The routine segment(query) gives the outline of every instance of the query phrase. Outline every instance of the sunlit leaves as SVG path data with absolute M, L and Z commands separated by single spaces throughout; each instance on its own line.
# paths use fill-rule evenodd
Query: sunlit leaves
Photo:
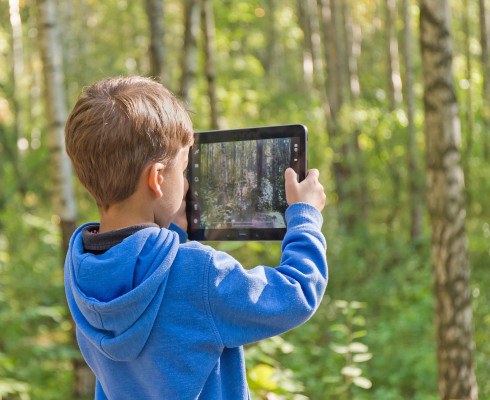
M 17 381 L 12 379 L 6 379 L 0 378 L 0 399 L 7 399 L 11 398 L 11 395 L 18 395 L 21 400 L 28 400 L 32 397 L 29 396 L 30 385 L 24 382 Z
M 275 391 L 278 387 L 278 381 L 276 377 L 274 377 L 275 369 L 269 365 L 263 364 L 258 364 L 251 369 L 248 374 L 249 381 L 254 384 L 268 391 Z
M 247 347 L 245 352 L 248 366 L 247 378 L 250 388 L 255 395 L 266 396 L 268 392 L 283 394 L 291 396 L 295 393 L 301 392 L 304 388 L 302 384 L 294 378 L 293 371 L 280 364 L 277 359 L 278 355 L 282 354 L 286 355 L 292 353 L 295 349 L 294 345 L 277 336 L 259 342 Z

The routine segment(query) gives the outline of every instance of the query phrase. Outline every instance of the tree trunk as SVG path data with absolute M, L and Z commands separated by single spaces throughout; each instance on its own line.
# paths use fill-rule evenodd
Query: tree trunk
M 465 42 L 464 49 L 465 47 L 466 73 L 467 88 L 466 105 L 466 149 L 465 149 L 463 166 L 465 179 L 466 192 L 469 204 L 471 200 L 471 188 L 470 190 L 471 181 L 470 162 L 473 143 L 473 120 L 472 97 L 472 85 L 471 70 L 472 66 L 471 62 L 470 39 L 469 5 L 468 0 L 464 0 L 463 5 L 464 9 L 463 16 L 463 29 L 465 38 Z
M 488 20 L 487 10 L 485 4 L 485 0 L 479 0 L 480 26 L 481 48 L 481 58 L 483 82 L 483 135 L 483 148 L 484 158 L 487 162 L 490 157 L 490 135 L 489 131 L 490 125 L 490 64 L 488 44 L 488 28 L 487 24 Z
M 311 50 L 313 73 L 313 80 L 315 87 L 319 88 L 320 92 L 322 95 L 322 101 L 326 101 L 326 96 L 323 96 L 326 93 L 324 87 L 325 82 L 324 77 L 324 70 L 322 57 L 321 40 L 320 28 L 317 9 L 317 4 L 316 0 L 302 0 L 299 6 L 301 11 L 304 15 L 305 21 L 305 34 L 309 34 L 308 43 Z
M 307 10 L 308 8 L 308 1 L 298 0 L 297 4 L 298 10 L 298 15 L 299 25 L 303 33 L 304 40 L 303 53 L 303 66 L 304 90 L 306 94 L 309 94 L 311 91 L 313 83 L 313 51 L 312 47 L 310 27 Z M 320 90 L 324 90 L 322 87 Z
M 13 65 L 12 73 L 13 81 L 13 90 L 14 118 L 14 127 L 16 139 L 16 143 L 20 139 L 24 138 L 24 134 L 22 126 L 22 120 L 19 116 L 19 97 L 21 92 L 20 83 L 24 68 L 23 57 L 22 23 L 20 13 L 19 0 L 9 0 L 9 9 L 12 32 Z
M 335 119 L 337 120 L 339 112 L 344 102 L 343 92 L 344 87 L 343 82 L 345 78 L 342 68 L 342 43 L 341 36 L 338 25 L 338 13 L 337 0 L 322 0 L 322 14 L 326 29 L 324 34 L 325 52 L 327 63 L 327 91 L 330 102 L 332 113 L 336 115 Z
M 477 387 L 473 363 L 472 317 L 469 278 L 470 273 L 467 240 L 465 230 L 464 181 L 460 158 L 461 132 L 458 116 L 458 109 L 454 88 L 452 66 L 452 47 L 450 33 L 450 12 L 447 0 L 420 0 L 420 28 L 424 89 L 427 189 L 428 205 L 432 230 L 432 256 L 434 279 L 439 394 L 442 400 L 457 399 L 477 399 Z
M 348 75 L 344 70 L 342 59 L 342 42 L 339 25 L 339 11 L 335 0 L 321 0 L 322 20 L 322 31 L 325 57 L 326 61 L 326 89 L 329 106 L 327 117 L 327 125 L 330 143 L 334 151 L 334 158 L 332 167 L 341 211 L 340 216 L 340 222 L 349 232 L 357 222 L 357 212 L 355 203 L 357 199 L 356 190 L 349 189 L 349 181 L 352 177 L 352 137 L 351 132 L 344 132 L 339 124 L 340 112 L 344 104 L 344 93 L 348 93 Z
M 196 75 L 197 67 L 197 38 L 199 33 L 200 23 L 200 12 L 198 0 L 186 0 L 184 6 L 185 19 L 184 23 L 185 27 L 184 38 L 184 46 L 181 65 L 182 72 L 180 84 L 180 95 L 185 104 L 190 104 L 190 98 L 189 91 L 193 84 Z
M 416 136 L 416 129 L 414 120 L 415 108 L 414 79 L 414 66 L 412 56 L 413 52 L 412 35 L 410 20 L 410 7 L 409 0 L 402 0 L 402 12 L 404 20 L 404 34 L 403 38 L 404 42 L 403 54 L 403 58 L 405 66 L 405 77 L 403 85 L 405 92 L 405 99 L 408 123 L 407 130 L 407 144 L 408 152 L 407 156 L 409 188 L 408 186 L 410 209 L 410 237 L 412 241 L 416 241 L 420 237 L 422 228 L 422 199 L 421 176 L 420 165 L 418 159 L 418 152 Z
M 337 30 L 334 21 L 334 15 L 335 7 L 332 0 L 321 0 L 322 32 L 322 36 L 324 48 L 324 54 L 326 62 L 325 75 L 326 75 L 325 84 L 329 108 L 327 116 L 327 125 L 330 142 L 335 151 L 339 137 L 338 128 L 338 116 L 342 102 L 342 96 L 340 84 L 339 67 L 339 59 L 338 46 L 336 43 L 338 40 Z M 344 183 L 340 165 L 338 160 L 334 160 L 333 165 L 334 175 L 339 201 L 343 199 L 343 191 Z
M 213 8 L 211 0 L 201 0 L 201 21 L 203 33 L 205 56 L 205 70 L 208 87 L 208 94 L 210 106 L 210 121 L 211 129 L 215 130 L 220 128 L 219 127 L 215 82 L 215 28 Z
M 163 26 L 164 20 L 164 0 L 146 0 L 146 10 L 149 22 L 150 32 L 150 46 L 149 50 L 150 60 L 150 75 L 154 78 L 158 79 L 162 83 L 166 80 L 164 63 L 165 57 L 164 32 Z
M 354 23 L 351 17 L 349 0 L 342 0 L 342 21 L 344 44 L 344 63 L 347 76 L 345 81 L 348 98 L 351 109 L 355 109 L 357 100 L 360 95 L 360 87 L 358 73 L 358 59 L 360 56 L 362 35 L 359 23 Z M 364 156 L 359 145 L 359 140 L 360 128 L 355 122 L 351 131 L 345 132 L 348 149 L 347 150 L 348 158 L 352 176 L 354 178 L 353 191 L 355 207 L 359 216 L 356 222 L 361 222 L 366 221 L 367 217 L 369 199 L 366 178 Z
M 65 151 L 64 138 L 64 127 L 67 115 L 63 82 L 63 59 L 57 23 L 58 19 L 55 0 L 37 0 L 40 48 L 42 59 L 48 124 L 47 131 L 51 168 L 54 205 L 60 220 L 62 239 L 63 258 L 66 253 L 71 236 L 76 227 L 76 206 L 72 182 L 72 170 L 70 161 Z M 93 375 L 87 365 L 80 360 L 74 360 L 75 389 L 74 393 L 75 397 L 94 394 L 95 382 Z
M 21 109 L 20 104 L 22 100 L 21 95 L 23 91 L 21 86 L 21 82 L 24 70 L 24 60 L 22 29 L 22 22 L 20 12 L 19 0 L 9 0 L 9 9 L 12 34 L 12 57 L 13 59 L 11 72 L 12 84 L 12 91 L 11 96 L 14 120 L 12 136 L 6 133 L 2 133 L 1 141 L 6 155 L 10 161 L 18 179 L 18 190 L 23 196 L 26 192 L 25 179 L 22 167 L 22 162 L 20 162 L 20 151 L 27 150 L 26 146 L 27 142 L 25 136 L 23 119 L 20 113 Z
M 396 0 L 385 0 L 386 14 L 386 26 L 387 44 L 388 74 L 387 78 L 388 86 L 388 94 L 390 111 L 394 110 L 398 107 L 402 100 L 402 88 L 400 76 L 398 46 L 395 27 L 394 27 L 396 11 Z
M 259 139 L 256 143 L 257 148 L 256 151 L 256 159 L 257 169 L 256 167 L 257 175 L 257 188 L 260 189 L 262 188 L 263 172 L 263 141 Z
M 347 81 L 349 90 L 349 97 L 352 102 L 360 96 L 360 87 L 358 73 L 358 59 L 360 55 L 362 35 L 360 25 L 357 23 L 353 23 L 350 15 L 349 0 L 342 0 L 342 24 L 344 33 L 343 33 L 345 53 L 344 55 L 345 59 L 344 63 L 347 67 L 348 77 Z
M 303 49 L 303 79 L 305 84 L 303 89 L 304 89 L 305 94 L 310 94 L 313 84 L 313 52 L 311 40 L 310 24 L 308 20 L 308 17 L 306 9 L 309 3 L 302 0 L 298 0 L 298 15 L 299 25 L 303 33 L 304 44 Z
M 276 20 L 276 0 L 267 0 L 266 4 L 267 10 L 266 14 L 268 21 L 266 33 L 267 43 L 264 68 L 267 75 L 272 83 L 276 83 L 279 76 L 278 63 L 277 35 Z

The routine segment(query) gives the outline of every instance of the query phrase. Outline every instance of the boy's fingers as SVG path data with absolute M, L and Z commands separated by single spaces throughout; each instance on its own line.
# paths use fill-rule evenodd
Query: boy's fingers
M 295 171 L 291 168 L 287 168 L 285 172 L 285 181 L 286 185 L 289 185 L 293 183 L 297 183 L 297 175 Z
M 308 169 L 307 177 L 311 179 L 318 179 L 319 177 L 319 170 L 317 169 L 310 169 L 309 171 Z

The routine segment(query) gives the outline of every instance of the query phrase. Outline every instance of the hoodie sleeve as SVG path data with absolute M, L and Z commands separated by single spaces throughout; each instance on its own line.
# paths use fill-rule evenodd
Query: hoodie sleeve
M 319 305 L 326 287 L 328 274 L 327 270 L 325 237 L 321 234 L 322 216 L 316 208 L 304 203 L 298 203 L 289 207 L 286 212 L 287 232 L 282 244 L 282 256 L 280 265 L 276 268 L 261 266 L 248 270 L 244 268 L 230 256 L 222 252 L 214 252 L 209 265 L 208 299 L 211 313 L 223 345 L 227 347 L 234 347 L 253 342 L 282 333 L 302 324 L 311 317 Z

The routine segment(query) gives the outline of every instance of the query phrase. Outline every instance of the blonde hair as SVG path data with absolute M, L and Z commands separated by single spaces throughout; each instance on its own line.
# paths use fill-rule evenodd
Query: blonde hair
M 167 166 L 171 165 L 180 149 L 191 144 L 193 140 L 192 122 L 183 104 L 168 90 L 162 85 L 150 79 L 141 77 L 119 77 L 105 79 L 90 86 L 82 94 L 75 105 L 67 121 L 65 129 L 65 138 L 66 150 L 73 164 L 76 173 L 81 182 L 95 200 L 98 206 L 106 209 L 111 205 L 127 198 L 135 192 L 140 177 L 145 167 L 152 162 L 161 162 Z

